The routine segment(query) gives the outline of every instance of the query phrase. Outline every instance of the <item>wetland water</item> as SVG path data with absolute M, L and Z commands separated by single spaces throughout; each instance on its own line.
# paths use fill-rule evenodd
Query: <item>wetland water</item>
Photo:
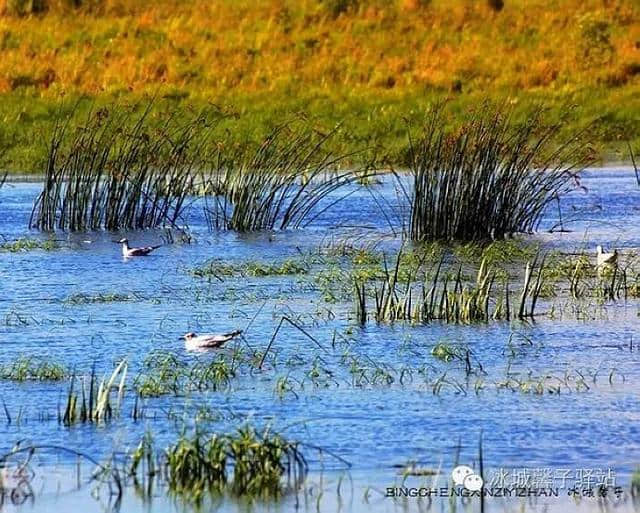
M 378 325 L 372 321 L 361 329 L 353 319 L 351 301 L 325 301 L 313 278 L 323 264 L 312 264 L 308 273 L 279 276 L 226 276 L 209 280 L 195 278 L 187 271 L 214 257 L 230 264 L 257 261 L 281 263 L 334 241 L 379 242 L 378 249 L 399 247 L 377 203 L 363 186 L 303 230 L 248 235 L 209 231 L 199 203 L 195 201 L 186 220 L 196 242 L 168 244 L 146 258 L 124 261 L 115 240 L 126 234 L 133 245 L 161 243 L 162 232 L 55 234 L 57 250 L 0 251 L 0 362 L 9 363 L 21 355 L 60 362 L 79 373 L 108 373 L 122 357 L 128 360 L 131 381 L 151 351 L 172 352 L 188 362 L 212 360 L 218 353 L 186 353 L 179 336 L 189 331 L 221 333 L 250 326 L 244 339 L 236 339 L 221 351 L 227 355 L 235 348 L 265 349 L 282 315 L 296 320 L 318 343 L 285 323 L 274 341 L 272 356 L 261 372 L 239 372 L 225 389 L 144 399 L 145 419 L 131 419 L 132 399 L 125 400 L 122 415 L 105 425 L 79 424 L 68 428 L 56 420 L 64 404 L 70 382 L 0 382 L 0 396 L 12 421 L 0 414 L 2 453 L 19 441 L 73 448 L 101 461 L 137 443 L 150 430 L 159 448 L 167 446 L 200 411 L 203 424 L 218 432 L 230 432 L 247 421 L 257 426 L 268 425 L 289 438 L 326 449 L 324 454 L 308 448 L 310 490 L 297 496 L 302 510 L 382 511 L 425 510 L 426 504 L 415 499 L 395 500 L 383 496 L 387 487 L 400 486 L 399 468 L 414 460 L 420 468 L 443 469 L 437 486 L 446 486 L 456 462 L 478 468 L 478 443 L 482 433 L 485 480 L 503 470 L 511 474 L 547 469 L 571 479 L 590 471 L 597 477 L 611 469 L 625 493 L 618 510 L 635 509 L 628 494 L 633 472 L 640 463 L 640 309 L 636 299 L 587 306 L 588 315 L 551 317 L 542 315 L 533 324 L 500 321 L 481 324 Z M 640 249 L 640 191 L 631 168 L 609 168 L 584 171 L 580 189 L 562 200 L 561 209 L 566 233 L 547 233 L 559 220 L 556 206 L 547 212 L 534 239 L 550 250 L 595 252 L 596 243 L 631 253 Z M 62 454 L 43 455 L 39 475 L 68 467 L 22 507 L 6 506 L 17 511 L 48 511 L 52 508 L 98 510 L 108 501 L 90 496 L 91 484 L 74 492 L 76 456 Z M 0 189 L 0 233 L 7 240 L 48 237 L 27 229 L 32 204 L 41 184 L 12 182 Z M 441 341 L 469 348 L 484 370 L 480 390 L 477 375 L 468 376 L 462 363 L 437 360 L 430 352 Z M 526 393 L 496 386 L 507 374 L 524 379 L 544 376 L 564 382 L 559 393 Z M 122 511 L 183 511 L 191 508 L 159 491 L 150 505 L 127 491 Z M 254 505 L 255 510 L 289 511 L 297 502 L 290 496 L 278 504 Z M 350 370 L 355 365 L 380 371 L 377 378 L 358 381 Z M 127 300 L 92 302 L 69 299 L 114 294 L 128 295 Z M 244 510 L 248 505 L 225 500 L 215 504 L 222 511 Z M 560 490 L 561 498 L 545 500 L 552 510 L 567 506 L 566 490 Z M 395 196 L 391 185 L 378 185 L 375 192 L 392 203 Z M 589 497 L 567 507 L 596 510 L 598 501 Z M 432 483 L 432 477 L 408 477 L 407 487 Z M 505 509 L 503 501 L 488 497 L 485 508 Z M 69 491 L 57 491 L 52 482 L 65 482 Z M 451 503 L 446 498 L 432 510 L 448 509 Z M 308 379 L 314 366 L 320 369 L 320 379 Z M 432 384 L 444 375 L 437 394 Z M 470 509 L 479 511 L 479 501 L 472 499 Z

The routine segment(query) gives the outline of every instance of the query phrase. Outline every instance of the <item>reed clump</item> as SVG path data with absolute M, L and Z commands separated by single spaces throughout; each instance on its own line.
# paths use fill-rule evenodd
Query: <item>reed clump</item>
M 391 267 L 384 258 L 383 279 L 368 286 L 365 281 L 356 279 L 354 299 L 356 319 L 363 326 L 370 317 L 381 323 L 393 323 L 397 321 L 407 321 L 415 323 L 427 323 L 435 321 L 464 324 L 494 320 L 526 319 L 535 317 L 536 306 L 544 284 L 545 259 L 537 256 L 526 264 L 522 288 L 518 296 L 510 290 L 508 277 L 499 285 L 496 278 L 497 272 L 488 265 L 484 258 L 481 262 L 474 281 L 465 277 L 461 265 L 448 271 L 443 267 L 445 259 L 444 255 L 431 274 L 421 272 L 424 260 L 405 267 L 404 277 L 399 270 L 403 268 L 401 261 L 404 257 L 401 250 Z M 366 311 L 368 296 L 373 300 L 374 308 L 371 314 Z
M 545 267 L 544 278 L 550 290 L 543 289 L 543 295 L 556 295 L 556 288 L 567 292 L 573 300 L 582 300 L 588 298 L 593 298 L 599 301 L 613 301 L 621 299 L 626 300 L 630 297 L 638 297 L 638 289 L 639 275 L 637 271 L 637 255 L 631 251 L 623 255 L 616 265 L 597 267 L 591 255 L 584 251 L 572 255 L 558 254 L 552 255 L 550 263 Z
M 62 364 L 25 356 L 21 356 L 12 362 L 0 366 L 0 379 L 22 382 L 27 381 L 60 381 L 64 379 L 68 376 L 68 371 Z
M 220 355 L 212 360 L 197 362 L 191 365 L 172 354 L 154 352 L 145 358 L 141 372 L 135 378 L 134 385 L 140 397 L 157 397 L 170 394 L 177 395 L 182 395 L 198 391 L 216 391 L 225 389 L 229 387 L 233 378 L 237 375 L 240 362 L 236 357 L 229 359 L 224 355 Z
M 239 497 L 256 498 L 277 498 L 285 492 L 288 487 L 299 486 L 307 472 L 307 463 L 297 443 L 289 441 L 267 429 L 260 434 L 251 425 L 239 429 L 236 433 L 225 435 L 206 433 L 197 428 L 193 435 L 182 434 L 178 440 L 159 453 L 155 449 L 151 439 L 147 434 L 131 454 L 128 469 L 129 474 L 140 480 L 142 472 L 146 472 L 149 478 L 165 476 L 170 492 L 197 504 L 209 495 L 216 496 L 226 492 Z
M 529 233 L 536 229 L 545 208 L 559 196 L 569 191 L 576 183 L 578 171 L 591 159 L 577 136 L 558 142 L 565 119 L 549 124 L 545 123 L 543 108 L 531 111 L 525 122 L 516 124 L 511 119 L 511 110 L 486 103 L 483 107 L 472 112 L 470 119 L 456 131 L 449 131 L 444 106 L 435 106 L 429 113 L 422 133 L 417 138 L 409 137 L 409 165 L 412 178 L 412 185 L 404 192 L 410 206 L 409 223 L 410 238 L 415 241 L 435 240 L 466 241 L 501 239 L 519 232 Z
M 185 121 L 178 121 L 173 114 L 151 116 L 152 102 L 138 114 L 136 106 L 128 109 L 104 108 L 90 112 L 82 126 L 72 126 L 72 116 L 58 119 L 50 141 L 45 167 L 43 189 L 35 201 L 29 225 L 44 231 L 62 230 L 77 231 L 103 229 L 110 230 L 150 228 L 165 225 L 176 227 L 192 187 L 195 174 L 202 164 L 202 159 L 212 131 L 218 119 L 211 111 L 202 111 L 194 114 Z
M 337 133 L 339 127 L 323 132 L 313 127 L 305 120 L 297 120 L 277 127 L 266 137 L 258 147 L 246 146 L 235 152 L 225 152 L 214 164 L 206 190 L 215 194 L 213 202 L 207 209 L 210 224 L 214 227 L 245 232 L 278 229 L 298 228 L 308 223 L 339 200 L 326 201 L 328 196 L 363 178 L 362 174 L 355 170 L 339 170 L 340 165 L 349 155 L 335 154 L 327 149 L 327 144 Z
M 119 414 L 125 391 L 125 386 L 128 366 L 126 360 L 122 360 L 110 375 L 98 380 L 93 368 L 87 384 L 85 378 L 72 375 L 70 386 L 67 395 L 64 412 L 58 412 L 58 420 L 67 427 L 79 423 L 85 423 L 90 422 L 95 423 L 106 422 L 112 419 L 115 415 Z M 76 381 L 80 381 L 79 386 Z M 114 401 L 114 391 L 116 396 Z

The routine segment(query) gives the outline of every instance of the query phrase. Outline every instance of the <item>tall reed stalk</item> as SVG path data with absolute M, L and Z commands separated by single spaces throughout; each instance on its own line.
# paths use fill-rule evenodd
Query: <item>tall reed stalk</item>
M 239 429 L 236 434 L 222 435 L 206 433 L 197 428 L 193 436 L 182 435 L 176 442 L 161 452 L 155 451 L 151 438 L 147 434 L 131 455 L 127 473 L 139 481 L 145 480 L 144 472 L 149 472 L 147 478 L 152 480 L 161 476 L 166 476 L 169 489 L 172 493 L 199 504 L 207 495 L 218 495 L 226 491 L 238 497 L 257 498 L 277 498 L 287 491 L 297 489 L 306 477 L 308 469 L 306 460 L 300 450 L 298 443 L 289 441 L 266 428 L 261 434 L 248 426 Z
M 178 120 L 174 114 L 158 117 L 150 115 L 153 103 L 149 103 L 138 115 L 133 108 L 125 111 L 105 108 L 90 112 L 83 126 L 72 126 L 72 116 L 58 119 L 49 145 L 43 189 L 35 201 L 29 226 L 48 231 L 58 229 L 74 231 L 101 229 L 113 230 L 150 228 L 165 225 L 176 226 L 193 185 L 193 178 L 201 166 L 202 154 L 208 143 L 215 121 L 207 111 L 194 114 L 185 122 Z
M 65 407 L 64 413 L 59 413 L 59 421 L 68 426 L 78 423 L 93 422 L 106 422 L 119 412 L 124 396 L 128 364 L 124 359 L 115 369 L 110 376 L 98 381 L 94 370 L 92 370 L 87 389 L 84 379 L 82 379 L 78 393 L 76 382 L 76 375 L 72 376 Z M 112 393 L 115 388 L 117 391 L 115 405 L 112 401 Z
M 400 251 L 392 268 L 384 262 L 384 277 L 381 283 L 373 284 L 374 309 L 372 317 L 379 323 L 393 323 L 397 321 L 407 321 L 415 323 L 428 323 L 435 321 L 457 324 L 465 324 L 495 320 L 505 320 L 534 318 L 536 311 L 537 302 L 542 290 L 545 260 L 537 257 L 526 265 L 525 274 L 518 309 L 512 308 L 508 280 L 505 280 L 504 291 L 496 290 L 496 272 L 488 267 L 486 260 L 482 260 L 474 282 L 463 277 L 462 267 L 458 267 L 453 276 L 443 270 L 444 255 L 438 264 L 432 277 L 419 278 L 420 269 L 424 262 L 420 261 L 405 273 L 400 272 L 402 256 Z M 360 325 L 365 325 L 369 316 L 366 310 L 366 297 L 367 293 L 365 282 L 356 280 L 354 298 L 356 318 Z
M 539 108 L 530 112 L 525 123 L 513 123 L 510 109 L 486 104 L 471 115 L 470 119 L 456 131 L 449 131 L 443 105 L 433 108 L 429 114 L 422 134 L 416 139 L 409 135 L 410 166 L 413 182 L 409 188 L 402 188 L 410 206 L 409 226 L 410 238 L 415 241 L 436 240 L 483 240 L 503 238 L 517 232 L 530 232 L 537 228 L 544 210 L 551 201 L 570 190 L 576 182 L 578 171 L 590 160 L 577 135 L 558 144 L 559 135 L 564 123 L 544 124 L 544 109 Z
M 335 136 L 337 128 L 322 134 L 301 120 L 284 124 L 273 130 L 257 148 L 246 147 L 235 153 L 228 152 L 214 161 L 206 190 L 215 193 L 214 203 L 206 209 L 211 225 L 216 228 L 231 229 L 242 232 L 277 229 L 297 228 L 308 223 L 338 201 L 353 192 L 346 192 L 340 196 L 329 198 L 329 195 L 363 178 L 363 174 L 354 170 L 338 171 L 339 164 L 350 155 L 333 155 L 326 147 L 328 141 Z

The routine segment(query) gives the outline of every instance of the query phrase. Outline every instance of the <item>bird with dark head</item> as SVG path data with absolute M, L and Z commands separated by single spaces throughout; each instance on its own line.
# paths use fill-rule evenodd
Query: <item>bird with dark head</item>
M 214 349 L 221 348 L 225 343 L 242 334 L 242 330 L 236 330 L 225 334 L 204 334 L 198 335 L 193 332 L 189 332 L 179 338 L 185 340 L 185 346 L 187 350 L 193 350 Z
M 122 253 L 125 258 L 131 257 L 142 256 L 147 256 L 153 251 L 162 246 L 160 245 L 141 247 L 135 247 L 133 248 L 129 247 L 129 242 L 127 238 L 123 238 L 117 242 L 122 244 Z

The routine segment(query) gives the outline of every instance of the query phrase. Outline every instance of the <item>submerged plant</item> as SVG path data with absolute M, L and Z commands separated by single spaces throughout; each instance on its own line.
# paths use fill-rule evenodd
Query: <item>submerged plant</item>
M 576 136 L 556 146 L 556 140 L 563 126 L 563 121 L 548 125 L 543 121 L 544 111 L 540 108 L 529 113 L 526 122 L 517 125 L 511 119 L 511 113 L 506 109 L 485 104 L 457 132 L 448 132 L 442 106 L 433 108 L 429 114 L 423 133 L 416 139 L 410 136 L 409 147 L 412 183 L 408 190 L 403 185 L 403 191 L 410 206 L 409 225 L 410 238 L 415 241 L 434 240 L 458 240 L 462 241 L 500 239 L 517 232 L 531 232 L 537 227 L 544 209 L 560 195 L 570 190 L 577 180 L 577 173 L 588 160 Z

